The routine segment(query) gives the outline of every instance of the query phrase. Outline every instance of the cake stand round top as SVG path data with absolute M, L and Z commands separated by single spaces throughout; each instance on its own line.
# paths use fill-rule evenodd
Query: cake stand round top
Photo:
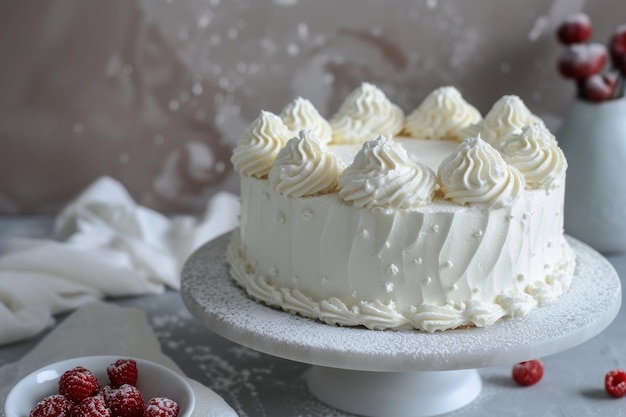
M 607 327 L 618 313 L 621 303 L 621 283 L 616 271 L 608 261 L 594 250 L 577 240 L 566 237 L 576 255 L 577 265 L 571 288 L 553 304 L 533 311 L 523 318 L 504 319 L 489 327 L 451 330 L 443 332 L 428 333 L 411 330 L 379 331 L 356 327 L 333 326 L 278 310 L 257 302 L 248 296 L 230 277 L 225 254 L 231 236 L 227 233 L 206 244 L 193 253 L 187 261 L 182 272 L 181 293 L 183 301 L 194 317 L 213 331 L 234 342 L 261 352 L 296 361 L 328 367 L 367 371 L 434 371 L 475 368 L 509 364 L 557 353 L 589 340 Z

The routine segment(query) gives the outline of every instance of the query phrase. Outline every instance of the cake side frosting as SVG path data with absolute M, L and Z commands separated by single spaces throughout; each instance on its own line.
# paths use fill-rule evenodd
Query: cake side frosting
M 335 194 L 303 199 L 290 199 L 275 193 L 263 180 L 245 178 L 242 184 L 242 197 L 258 203 L 242 212 L 241 229 L 235 232 L 229 251 L 234 276 L 250 295 L 268 304 L 334 324 L 363 325 L 369 328 L 397 328 L 412 327 L 427 331 L 443 330 L 463 326 L 486 326 L 505 316 L 520 317 L 537 307 L 551 302 L 569 288 L 574 265 L 572 255 L 553 219 L 562 215 L 558 208 L 560 193 L 533 192 L 522 197 L 516 206 L 489 212 L 439 201 L 419 210 L 404 210 L 389 214 L 345 206 Z

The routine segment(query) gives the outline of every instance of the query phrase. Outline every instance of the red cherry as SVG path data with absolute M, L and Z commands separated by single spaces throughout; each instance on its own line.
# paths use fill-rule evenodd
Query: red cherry
M 560 72 L 564 77 L 578 80 L 582 80 L 600 72 L 606 64 L 607 58 L 607 53 L 606 48 L 601 44 L 593 43 L 591 44 L 573 44 L 564 50 L 558 61 L 558 68 Z
M 578 43 L 582 43 L 586 41 L 591 37 L 592 31 L 592 26 L 589 17 L 583 13 L 577 13 L 569 16 L 558 26 L 556 34 L 558 39 L 562 44 L 567 45 Z
M 616 29 L 609 42 L 609 48 L 613 65 L 617 68 L 624 74 L 626 74 L 626 24 L 623 24 Z
M 542 362 L 539 360 L 531 360 L 515 364 L 512 370 L 512 376 L 515 381 L 519 384 L 523 386 L 528 386 L 533 385 L 540 381 L 543 375 L 544 368 Z
M 617 75 L 614 73 L 610 73 L 606 74 L 596 74 L 584 80 L 582 86 L 582 96 L 589 101 L 598 102 L 606 101 L 614 98 L 617 84 Z

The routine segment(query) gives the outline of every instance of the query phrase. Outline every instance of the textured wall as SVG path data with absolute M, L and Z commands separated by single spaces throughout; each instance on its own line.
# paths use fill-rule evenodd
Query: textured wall
M 230 167 L 229 154 L 240 133 L 262 108 L 277 112 L 297 94 L 310 99 L 325 116 L 333 113 L 346 94 L 365 80 L 377 84 L 408 113 L 435 87 L 454 83 L 469 101 L 485 113 L 502 94 L 516 93 L 553 128 L 557 126 L 573 94 L 573 85 L 558 77 L 554 66 L 560 49 L 553 37 L 554 28 L 565 15 L 582 10 L 589 14 L 595 26 L 594 39 L 603 42 L 626 15 L 626 3 L 622 0 L 532 0 L 524 1 L 476 0 L 308 0 L 72 0 L 22 1 L 0 0 L 0 213 L 52 212 L 100 175 L 110 175 L 122 181 L 140 203 L 165 211 L 201 211 L 207 198 L 219 187 L 237 191 L 237 180 Z

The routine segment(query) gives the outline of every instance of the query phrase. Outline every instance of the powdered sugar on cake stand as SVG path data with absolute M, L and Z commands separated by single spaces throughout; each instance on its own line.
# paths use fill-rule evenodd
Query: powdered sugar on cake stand
M 512 364 L 557 353 L 589 340 L 607 327 L 618 313 L 621 303 L 620 279 L 611 264 L 594 250 L 570 237 L 566 238 L 577 256 L 576 274 L 570 290 L 551 305 L 534 311 L 524 318 L 503 320 L 489 327 L 453 330 L 433 334 L 414 331 L 381 331 L 333 326 L 268 307 L 253 300 L 230 278 L 225 255 L 230 236 L 223 235 L 197 250 L 188 260 L 182 272 L 181 295 L 186 306 L 195 317 L 213 331 L 237 343 L 264 353 L 313 365 L 308 376 L 309 389 L 321 400 L 340 409 L 361 415 L 432 416 L 455 410 L 469 403 L 480 394 L 481 382 L 476 368 Z

